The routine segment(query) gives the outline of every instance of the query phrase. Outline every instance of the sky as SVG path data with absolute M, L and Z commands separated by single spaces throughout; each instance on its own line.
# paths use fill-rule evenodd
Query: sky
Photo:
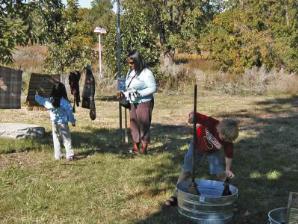
M 80 7 L 87 8 L 91 8 L 91 0 L 79 0 L 79 3 Z M 66 4 L 67 0 L 62 0 L 63 3 Z
M 91 0 L 79 0 L 80 7 L 89 8 L 91 8 Z

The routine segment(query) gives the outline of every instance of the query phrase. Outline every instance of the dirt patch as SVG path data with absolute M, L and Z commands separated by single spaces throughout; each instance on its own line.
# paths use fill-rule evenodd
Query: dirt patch
M 19 153 L 1 154 L 0 155 L 0 169 L 5 168 L 13 166 L 33 167 L 37 166 L 42 163 L 44 162 L 42 158 L 43 158 L 47 155 L 45 155 L 41 152 L 17 152 Z

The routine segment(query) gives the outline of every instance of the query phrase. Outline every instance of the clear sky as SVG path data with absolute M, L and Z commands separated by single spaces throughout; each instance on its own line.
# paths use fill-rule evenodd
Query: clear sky
M 79 3 L 80 7 L 89 8 L 91 8 L 91 0 L 79 0 Z M 67 0 L 62 0 L 63 3 L 66 4 Z
M 90 8 L 91 6 L 91 0 L 79 0 L 79 3 L 81 7 Z

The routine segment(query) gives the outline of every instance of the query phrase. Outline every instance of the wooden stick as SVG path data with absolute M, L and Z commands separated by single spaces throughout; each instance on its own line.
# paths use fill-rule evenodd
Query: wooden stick
M 197 86 L 195 83 L 194 90 L 194 105 L 193 114 L 194 112 L 193 121 L 193 143 L 192 166 L 192 182 L 195 182 L 195 152 L 197 140 L 196 127 L 196 120 L 197 104 Z
M 196 146 L 197 142 L 196 125 L 196 121 L 197 103 L 197 86 L 195 83 L 194 90 L 194 101 L 193 118 L 193 140 L 192 145 L 193 143 L 192 160 L 192 172 L 191 174 L 192 178 L 192 182 L 188 190 L 190 193 L 200 195 L 200 193 L 198 189 L 197 190 L 197 185 L 195 181 L 195 166 Z

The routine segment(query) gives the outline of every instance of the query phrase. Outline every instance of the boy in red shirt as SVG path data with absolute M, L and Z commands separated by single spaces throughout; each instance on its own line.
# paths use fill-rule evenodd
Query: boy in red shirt
M 226 119 L 219 121 L 211 117 L 198 113 L 190 113 L 189 116 L 188 122 L 192 124 L 195 116 L 195 120 L 198 125 L 196 131 L 197 136 L 196 151 L 197 152 L 196 157 L 195 163 L 199 163 L 202 158 L 206 155 L 208 159 L 209 166 L 209 170 L 210 174 L 216 175 L 218 178 L 223 179 L 226 177 L 234 178 L 234 174 L 231 169 L 232 164 L 233 152 L 233 142 L 238 136 L 238 125 L 237 121 L 230 119 Z M 192 165 L 192 157 L 193 143 L 190 143 L 188 152 L 185 155 L 181 173 L 178 179 L 177 185 L 182 181 L 186 180 L 191 177 Z M 175 194 L 167 200 L 165 204 L 167 206 L 173 206 L 177 205 L 177 198 Z M 225 169 L 223 168 L 223 164 L 222 151 L 224 151 L 225 157 Z

